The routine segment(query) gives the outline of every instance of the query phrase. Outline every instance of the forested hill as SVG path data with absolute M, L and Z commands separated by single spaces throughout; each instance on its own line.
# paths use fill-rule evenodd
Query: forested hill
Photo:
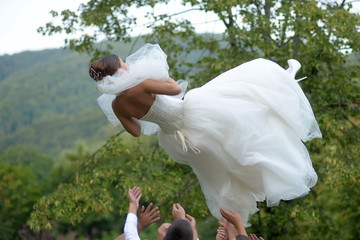
M 106 140 L 114 129 L 110 127 L 96 103 L 96 99 L 100 94 L 96 88 L 96 84 L 88 76 L 89 57 L 85 55 L 81 56 L 77 53 L 61 49 L 56 49 L 32 52 L 25 52 L 13 55 L 0 56 L 0 146 L 3 150 L 13 145 L 23 145 L 35 147 L 38 151 L 55 155 L 65 148 L 72 148 L 77 141 L 85 141 L 92 143 Z

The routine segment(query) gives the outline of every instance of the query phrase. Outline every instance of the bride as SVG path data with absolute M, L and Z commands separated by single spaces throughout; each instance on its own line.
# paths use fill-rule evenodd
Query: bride
M 275 206 L 282 200 L 288 200 L 305 196 L 316 183 L 317 176 L 314 170 L 307 150 L 303 142 L 322 136 L 308 100 L 295 79 L 295 75 L 301 64 L 295 60 L 288 60 L 289 68 L 286 70 L 270 60 L 256 59 L 245 63 L 221 74 L 201 87 L 189 90 L 184 97 L 186 82 L 176 82 L 169 77 L 166 56 L 158 45 L 147 44 L 126 59 L 126 63 L 114 54 L 92 63 L 89 69 L 89 74 L 97 83 L 97 87 L 103 93 L 97 101 L 107 117 L 114 125 L 121 124 L 133 136 L 138 137 L 142 133 L 149 134 L 157 132 L 160 146 L 177 162 L 190 165 L 197 177 L 206 198 L 207 204 L 212 214 L 220 220 L 220 207 L 239 212 L 246 227 L 250 215 L 257 211 L 256 202 L 266 200 L 268 206 Z

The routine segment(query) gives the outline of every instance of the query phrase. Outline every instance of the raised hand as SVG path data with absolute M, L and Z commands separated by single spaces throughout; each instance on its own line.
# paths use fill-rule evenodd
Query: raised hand
M 186 220 L 186 216 L 184 208 L 178 203 L 174 203 L 176 204 L 173 204 L 173 208 L 172 212 L 174 220 L 178 219 L 182 219 Z
M 169 223 L 163 223 L 158 229 L 158 231 L 157 240 L 165 240 L 165 237 L 167 230 L 171 224 Z
M 240 235 L 248 236 L 242 222 L 241 216 L 236 212 L 232 211 L 228 211 L 222 208 L 220 208 L 220 212 L 223 217 L 229 222 L 233 224 L 237 229 Z
M 227 240 L 229 239 L 227 233 L 226 229 L 223 227 L 219 227 L 217 230 L 216 240 Z
M 129 213 L 137 214 L 137 210 L 139 206 L 139 201 L 141 197 L 142 196 L 140 187 L 133 187 L 131 190 L 130 188 L 128 192 L 129 204 Z
M 157 216 L 161 213 L 160 212 L 158 207 L 151 209 L 153 205 L 153 203 L 150 203 L 146 209 L 145 208 L 143 205 L 142 207 L 138 214 L 138 222 L 137 229 L 138 227 L 138 232 L 142 231 L 142 230 L 151 225 L 151 224 L 160 220 L 160 217 Z
M 237 235 L 239 235 L 239 233 L 236 229 L 234 225 L 228 221 L 223 217 L 221 222 L 220 220 L 219 222 L 223 227 L 226 231 L 228 236 L 228 238 L 232 240 L 232 239 L 236 238 Z
M 195 240 L 199 237 L 198 236 L 196 225 L 196 221 L 195 218 L 191 216 L 188 214 L 186 214 L 186 218 L 185 221 L 186 219 L 189 223 L 193 231 L 193 236 L 194 240 Z
M 263 240 L 265 239 L 261 237 L 259 238 L 254 234 L 250 234 L 250 239 L 253 240 Z
M 242 222 L 241 216 L 236 212 L 232 211 L 228 211 L 222 208 L 220 208 L 220 212 L 223 217 L 229 222 L 236 226 L 238 224 L 236 223 Z

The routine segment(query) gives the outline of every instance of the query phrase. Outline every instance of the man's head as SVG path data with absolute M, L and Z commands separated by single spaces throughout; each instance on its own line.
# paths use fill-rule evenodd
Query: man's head
M 193 240 L 193 231 L 188 221 L 181 219 L 177 219 L 171 224 L 167 230 L 165 238 L 167 240 Z

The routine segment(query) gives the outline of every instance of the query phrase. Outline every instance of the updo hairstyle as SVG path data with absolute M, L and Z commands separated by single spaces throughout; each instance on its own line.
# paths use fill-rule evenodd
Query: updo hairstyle
M 111 54 L 99 60 L 92 62 L 89 68 L 89 73 L 90 77 L 94 79 L 96 81 L 100 81 L 104 77 L 110 75 L 110 76 L 114 74 L 120 67 L 121 69 L 121 65 L 119 57 L 115 54 Z

